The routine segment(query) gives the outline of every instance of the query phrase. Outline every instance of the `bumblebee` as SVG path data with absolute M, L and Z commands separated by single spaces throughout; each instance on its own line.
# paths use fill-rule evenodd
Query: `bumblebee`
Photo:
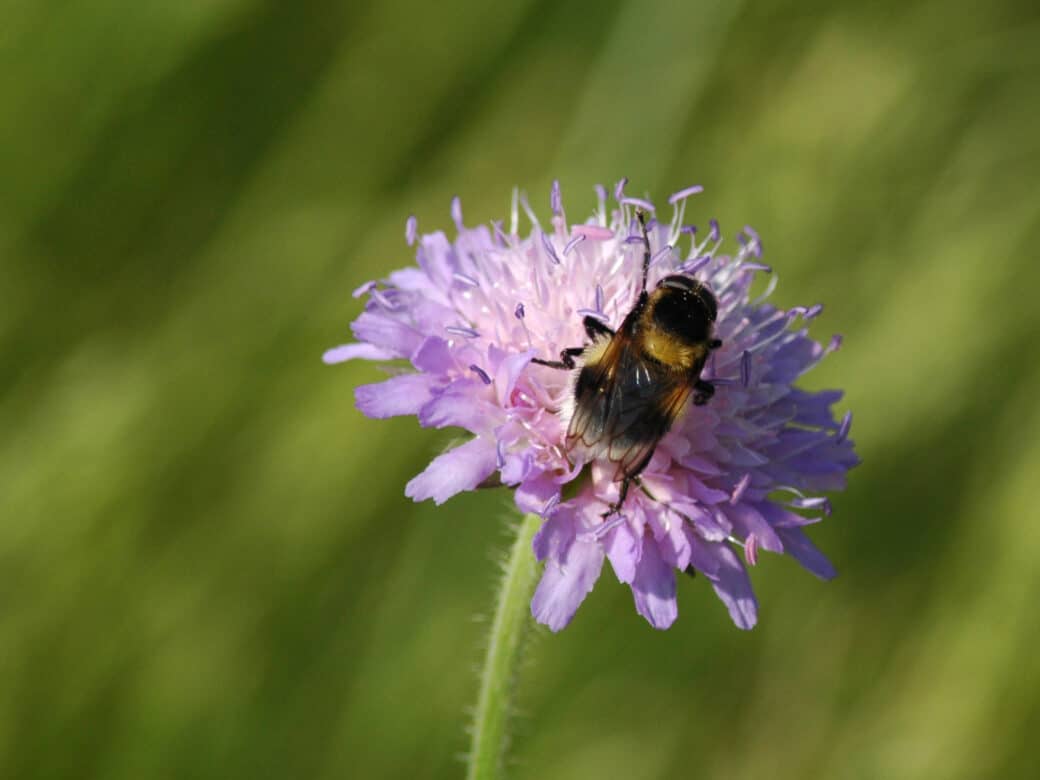
M 620 511 L 631 485 L 648 465 L 657 445 L 681 414 L 691 396 L 695 405 L 705 405 L 716 391 L 713 385 L 700 376 L 708 356 L 723 343 L 712 334 L 717 316 L 717 299 L 705 285 L 688 275 L 669 275 L 660 280 L 651 293 L 646 290 L 651 254 L 643 213 L 638 213 L 644 247 L 641 290 L 633 307 L 615 332 L 595 317 L 586 316 L 582 322 L 590 344 L 561 351 L 559 360 L 532 359 L 537 364 L 574 372 L 572 391 L 573 408 L 565 440 L 566 449 L 587 462 L 604 459 L 617 466 L 613 480 L 621 482 L 618 499 L 603 516 Z

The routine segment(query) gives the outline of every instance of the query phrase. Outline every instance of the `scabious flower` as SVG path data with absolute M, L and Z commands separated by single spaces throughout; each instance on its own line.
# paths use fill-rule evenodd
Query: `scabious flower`
M 566 626 L 598 578 L 606 558 L 620 581 L 630 586 L 638 612 L 655 628 L 668 628 L 677 617 L 676 571 L 699 572 L 711 584 L 737 626 L 749 630 L 757 621 L 757 603 L 748 575 L 761 550 L 788 554 L 821 579 L 833 578 L 835 570 L 802 529 L 831 511 L 821 492 L 844 488 L 846 472 L 858 462 L 849 436 L 850 414 L 837 421 L 831 410 L 841 391 L 807 392 L 793 383 L 841 343 L 837 336 L 825 347 L 809 337 L 805 323 L 819 315 L 821 306 L 782 310 L 766 302 L 777 280 L 772 275 L 764 293 L 752 299 L 749 291 L 756 273 L 772 273 L 761 261 L 762 243 L 753 229 L 744 227 L 731 254 L 721 254 L 722 236 L 716 220 L 700 231 L 683 221 L 687 200 L 702 190 L 693 186 L 671 196 L 671 221 L 648 220 L 652 258 L 649 289 L 662 277 L 677 272 L 696 277 L 714 292 L 719 304 L 716 334 L 723 342 L 701 374 L 718 388 L 708 405 L 689 408 L 660 443 L 640 479 L 647 490 L 632 489 L 619 514 L 603 517 L 618 495 L 613 463 L 577 463 L 565 448 L 570 373 L 531 363 L 533 357 L 555 359 L 563 349 L 586 342 L 581 319 L 590 314 L 615 328 L 634 305 L 639 293 L 643 246 L 635 209 L 655 214 L 653 203 L 625 195 L 623 179 L 611 194 L 597 186 L 598 207 L 586 223 L 568 224 L 557 182 L 550 193 L 551 219 L 543 227 L 524 197 L 514 193 L 510 224 L 465 227 L 459 199 L 452 200 L 455 240 L 438 231 L 420 236 L 413 216 L 406 223 L 406 243 L 416 247 L 416 264 L 359 287 L 353 296 L 367 296 L 365 310 L 351 325 L 356 342 L 328 350 L 323 359 L 332 364 L 355 358 L 408 361 L 411 369 L 355 391 L 358 409 L 371 418 L 416 414 L 422 427 L 462 427 L 473 437 L 439 456 L 405 487 L 409 498 L 442 503 L 458 493 L 497 483 L 512 487 L 517 508 L 544 518 L 533 549 L 546 568 L 531 604 L 534 617 L 554 631 Z M 518 223 L 521 208 L 532 224 L 530 235 L 521 237 Z

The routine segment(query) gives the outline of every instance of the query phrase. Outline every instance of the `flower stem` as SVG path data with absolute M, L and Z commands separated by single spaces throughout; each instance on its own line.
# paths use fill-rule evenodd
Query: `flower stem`
M 509 555 L 499 593 L 488 642 L 474 721 L 467 780 L 494 780 L 502 776 L 503 759 L 508 739 L 507 723 L 510 712 L 514 680 L 521 655 L 524 636 L 529 625 L 529 604 L 537 578 L 537 574 L 532 547 L 532 540 L 541 523 L 541 518 L 534 514 L 526 516 L 517 529 L 517 536 Z

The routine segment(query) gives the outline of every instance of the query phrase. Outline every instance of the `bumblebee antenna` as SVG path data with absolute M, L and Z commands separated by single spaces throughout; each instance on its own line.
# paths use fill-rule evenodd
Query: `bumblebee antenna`
M 651 258 L 651 250 L 645 222 L 645 213 L 641 210 L 637 210 L 636 214 L 641 228 L 644 247 L 644 253 L 642 269 L 642 275 L 641 292 L 645 293 L 647 288 L 648 274 Z

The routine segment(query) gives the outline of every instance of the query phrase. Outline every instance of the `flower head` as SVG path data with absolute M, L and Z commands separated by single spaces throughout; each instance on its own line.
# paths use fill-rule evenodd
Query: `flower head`
M 534 617 L 556 631 L 566 625 L 596 581 L 606 558 L 620 581 L 631 586 L 637 610 L 656 628 L 668 628 L 677 616 L 676 571 L 700 572 L 716 591 L 737 626 L 750 629 L 757 621 L 757 604 L 747 572 L 763 551 L 788 554 L 821 579 L 835 576 L 833 567 L 802 530 L 831 511 L 821 492 L 844 488 L 846 471 L 858 462 L 848 435 L 851 416 L 836 421 L 830 407 L 843 395 L 838 391 L 806 392 L 793 383 L 841 343 L 835 336 L 826 347 L 809 338 L 806 323 L 820 314 L 821 306 L 780 310 L 766 301 L 777 280 L 772 275 L 765 293 L 752 300 L 749 292 L 756 273 L 772 273 L 761 261 L 763 243 L 749 226 L 739 233 L 733 254 L 719 252 L 723 241 L 717 221 L 700 230 L 683 222 L 687 199 L 702 190 L 692 186 L 671 196 L 671 221 L 648 220 L 651 260 L 648 289 L 668 274 L 692 275 L 714 292 L 718 307 L 715 335 L 723 341 L 701 372 L 718 390 L 707 405 L 689 407 L 660 442 L 619 512 L 607 511 L 620 497 L 615 464 L 596 460 L 586 465 L 567 448 L 568 417 L 574 406 L 572 373 L 533 363 L 532 358 L 553 359 L 564 350 L 587 342 L 581 322 L 587 315 L 615 328 L 632 308 L 641 290 L 643 242 L 635 210 L 656 213 L 652 202 L 625 196 L 623 179 L 609 200 L 605 189 L 597 186 L 598 208 L 586 223 L 568 224 L 557 183 L 550 194 L 551 217 L 543 227 L 524 197 L 514 193 L 510 225 L 465 227 L 458 198 L 450 206 L 457 233 L 452 241 L 441 230 L 420 236 L 413 216 L 406 224 L 406 242 L 417 247 L 416 264 L 359 287 L 353 295 L 368 297 L 364 311 L 351 326 L 357 342 L 329 350 L 323 357 L 329 364 L 351 359 L 408 360 L 412 370 L 356 390 L 357 407 L 370 418 L 416 414 L 423 427 L 463 427 L 473 438 L 439 456 L 405 487 L 408 497 L 442 503 L 459 492 L 498 483 L 513 487 L 516 506 L 545 518 L 533 549 L 546 568 L 531 605 Z M 521 237 L 518 225 L 521 208 L 532 224 L 530 235 Z

